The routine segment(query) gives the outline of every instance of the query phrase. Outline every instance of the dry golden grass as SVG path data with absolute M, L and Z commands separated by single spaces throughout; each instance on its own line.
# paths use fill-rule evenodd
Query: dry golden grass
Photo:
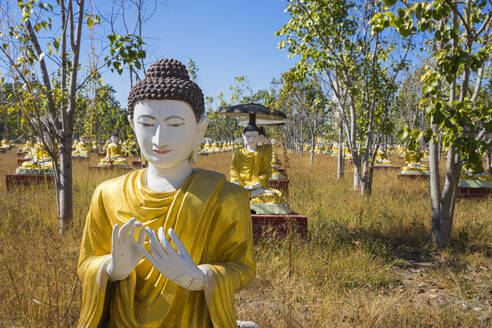
M 290 181 L 290 204 L 294 210 L 309 217 L 310 240 L 306 241 L 295 237 L 282 240 L 265 240 L 256 246 L 258 268 L 255 282 L 236 296 L 239 319 L 255 321 L 263 327 L 492 327 L 492 214 L 490 200 L 458 202 L 451 245 L 444 253 L 434 253 L 428 247 L 430 201 L 426 182 L 399 182 L 395 172 L 376 172 L 373 195 L 368 200 L 351 191 L 352 176 L 349 171 L 342 181 L 336 180 L 336 160 L 330 157 L 317 155 L 311 168 L 308 158 L 291 154 L 288 169 Z M 41 187 L 6 193 L 4 175 L 16 171 L 16 154 L 12 152 L 0 155 L 0 210 L 3 215 L 0 221 L 0 327 L 74 327 L 80 308 L 81 288 L 76 272 L 81 233 L 93 190 L 98 183 L 109 178 L 111 174 L 89 172 L 87 162 L 76 162 L 74 172 L 74 224 L 62 241 L 57 235 L 56 209 L 53 190 Z M 197 166 L 227 173 L 231 159 L 231 153 L 202 156 Z

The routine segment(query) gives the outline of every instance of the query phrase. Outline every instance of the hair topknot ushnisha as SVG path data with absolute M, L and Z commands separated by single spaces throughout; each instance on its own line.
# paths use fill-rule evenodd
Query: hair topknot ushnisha
M 198 121 L 204 113 L 204 101 L 202 91 L 198 85 L 190 80 L 186 66 L 179 61 L 174 59 L 162 59 L 153 63 L 147 71 L 144 79 L 137 82 L 130 91 L 128 98 L 128 114 L 133 119 L 134 106 L 138 101 L 145 100 L 179 100 L 187 102 L 192 108 Z

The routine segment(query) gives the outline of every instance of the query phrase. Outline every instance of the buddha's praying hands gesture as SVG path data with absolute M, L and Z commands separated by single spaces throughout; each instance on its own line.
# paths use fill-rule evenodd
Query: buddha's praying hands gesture
M 158 228 L 158 239 L 153 229 L 146 228 L 150 243 L 151 254 L 145 250 L 142 245 L 136 244 L 142 255 L 150 262 L 151 262 L 158 271 L 167 278 L 183 288 L 194 291 L 203 290 L 207 278 L 207 274 L 205 266 L 197 266 L 192 259 L 189 253 L 172 228 L 168 230 L 170 238 L 176 247 L 176 252 L 166 237 L 163 227 Z

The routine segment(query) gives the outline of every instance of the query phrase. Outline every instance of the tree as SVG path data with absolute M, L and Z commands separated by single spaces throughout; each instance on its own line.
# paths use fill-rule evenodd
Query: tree
M 429 141 L 430 159 L 430 184 L 432 215 L 431 242 L 442 248 L 446 247 L 450 238 L 458 183 L 463 165 L 480 169 L 480 156 L 490 145 L 490 141 L 485 137 L 492 132 L 492 113 L 490 103 L 479 99 L 483 76 L 492 48 L 489 34 L 492 22 L 491 1 L 464 1 L 446 0 L 424 1 L 401 1 L 391 0 L 386 2 L 385 11 L 375 14 L 373 20 L 374 29 L 380 31 L 388 27 L 392 27 L 405 38 L 417 33 L 428 37 L 430 58 L 422 78 L 423 84 L 423 92 L 420 108 L 424 110 L 430 127 L 418 135 Z M 438 135 L 442 135 L 443 146 L 447 149 L 446 170 L 443 189 L 440 184 Z
M 299 78 L 299 76 L 294 70 L 290 70 L 282 75 L 282 93 L 292 97 L 291 106 L 289 112 L 296 118 L 298 114 L 307 128 L 311 146 L 310 161 L 311 165 L 313 162 L 316 142 L 320 128 L 326 119 L 328 104 L 321 89 L 320 84 L 316 77 L 312 78 L 305 77 Z M 297 125 L 294 119 L 294 125 L 293 129 L 302 129 L 303 125 Z M 304 144 L 304 139 L 300 141 Z
M 85 14 L 85 0 L 63 0 L 51 1 L 29 0 L 17 2 L 17 7 L 22 16 L 17 17 L 17 11 L 11 9 L 8 3 L 3 7 L 5 22 L 2 35 L 1 58 L 11 69 L 10 73 L 16 95 L 20 101 L 15 105 L 33 134 L 40 138 L 44 148 L 49 154 L 53 163 L 56 195 L 60 232 L 61 236 L 67 224 L 73 219 L 72 191 L 72 164 L 71 155 L 74 127 L 74 119 L 77 109 L 77 97 L 81 86 L 78 80 L 81 67 L 79 62 L 82 39 L 82 31 L 84 24 L 90 29 L 100 20 Z M 107 63 L 125 63 L 129 61 L 138 61 L 144 53 L 131 50 L 135 40 L 130 36 L 123 37 L 112 35 L 115 42 L 111 43 L 111 56 L 107 58 Z M 40 43 L 46 39 L 45 45 Z M 89 78 L 94 70 L 90 70 Z
M 286 38 L 278 44 L 281 49 L 286 48 L 292 56 L 300 56 L 300 61 L 295 65 L 301 76 L 307 72 L 313 72 L 319 75 L 327 93 L 326 97 L 333 101 L 342 121 L 348 146 L 354 163 L 354 189 L 360 189 L 361 194 L 370 194 L 372 189 L 372 169 L 383 135 L 391 133 L 392 127 L 389 117 L 392 101 L 398 87 L 396 82 L 397 74 L 405 68 L 407 52 L 410 42 L 398 48 L 399 52 L 393 52 L 398 44 L 389 38 L 385 38 L 379 33 L 371 33 L 369 22 L 381 5 L 378 1 L 322 0 L 314 1 L 288 0 L 287 9 L 292 18 L 276 34 Z M 394 61 L 390 54 L 400 55 L 399 59 Z

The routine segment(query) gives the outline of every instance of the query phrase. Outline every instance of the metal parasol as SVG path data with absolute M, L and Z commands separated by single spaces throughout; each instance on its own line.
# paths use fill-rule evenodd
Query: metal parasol
M 260 119 L 256 119 L 256 125 L 260 127 L 267 126 L 276 126 L 285 125 L 287 121 L 283 120 L 270 120 Z M 238 125 L 242 127 L 246 127 L 249 121 L 247 120 L 246 120 L 239 122 L 239 124 Z
M 249 117 L 249 122 L 256 124 L 256 118 L 264 120 L 274 121 L 278 121 L 287 118 L 285 114 L 279 111 L 272 109 L 266 107 L 260 104 L 252 103 L 248 103 L 246 104 L 242 104 L 231 106 L 219 108 L 217 112 L 218 114 L 238 117 L 243 116 Z

